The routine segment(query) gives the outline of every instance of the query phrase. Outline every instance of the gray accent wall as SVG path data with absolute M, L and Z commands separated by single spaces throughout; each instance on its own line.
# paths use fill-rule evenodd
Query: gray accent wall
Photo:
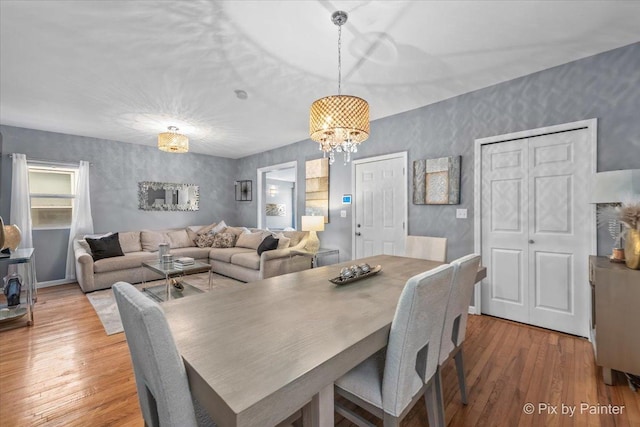
M 448 260 L 473 252 L 473 164 L 475 139 L 592 118 L 598 118 L 598 171 L 640 168 L 640 42 L 631 45 L 462 95 L 417 109 L 371 122 L 371 137 L 363 144 L 355 159 L 406 151 L 408 155 L 408 234 L 448 237 Z M 298 160 L 297 197 L 298 225 L 304 209 L 305 175 L 304 161 L 322 157 L 315 142 L 306 140 L 237 160 L 201 155 L 163 153 L 152 147 L 0 125 L 0 213 L 8 222 L 11 181 L 11 162 L 6 153 L 24 153 L 30 158 L 69 162 L 87 160 L 93 163 L 91 171 L 91 201 L 96 232 L 153 229 L 210 223 L 224 219 L 229 225 L 257 226 L 257 168 Z M 462 155 L 461 204 L 449 206 L 415 205 L 411 203 L 411 169 L 413 160 Z M 341 204 L 341 195 L 351 193 L 351 165 L 344 166 L 339 155 L 336 163 L 330 169 L 330 221 L 319 235 L 323 247 L 340 249 L 340 260 L 350 260 L 352 243 L 351 206 Z M 163 212 L 141 211 L 137 209 L 137 183 L 144 180 L 187 183 L 200 185 L 200 212 Z M 60 273 L 53 268 L 63 256 L 57 243 L 46 246 L 52 240 L 64 240 L 64 236 L 54 239 L 33 235 L 38 245 L 36 259 L 55 256 L 51 262 L 37 262 L 40 281 L 57 279 Z M 253 180 L 253 200 L 249 202 L 234 201 L 234 180 Z M 606 230 L 599 230 L 598 254 L 610 253 L 611 241 Z M 468 220 L 455 219 L 456 208 L 468 208 Z M 347 218 L 340 218 L 340 210 L 347 210 Z M 376 106 L 370 105 L 374 115 Z
M 9 222 L 11 191 L 11 160 L 7 153 L 23 153 L 30 159 L 78 163 L 81 159 L 92 162 L 90 179 L 92 212 L 95 231 L 100 232 L 169 228 L 212 223 L 223 218 L 232 218 L 234 214 L 234 187 L 235 161 L 219 157 L 191 154 L 174 154 L 162 152 L 153 147 L 8 126 L 0 126 L 3 144 L 3 155 L 1 159 L 0 194 L 1 200 L 0 215 Z M 187 211 L 158 212 L 139 210 L 137 193 L 139 181 L 157 181 L 183 183 L 200 185 L 200 211 Z M 66 241 L 68 230 L 36 231 L 34 235 L 38 281 L 50 281 L 64 278 L 64 268 L 57 267 L 65 262 L 65 253 L 60 250 L 60 241 Z
M 631 45 L 462 95 L 417 109 L 371 122 L 371 137 L 364 142 L 354 159 L 404 151 L 408 152 L 410 184 L 412 162 L 419 159 L 462 155 L 461 204 L 449 206 L 414 205 L 409 201 L 409 234 L 448 237 L 448 260 L 473 252 L 473 164 L 475 139 L 593 118 L 598 118 L 598 171 L 640 168 L 640 42 Z M 322 246 L 340 249 L 340 260 L 351 259 L 351 210 L 347 208 L 348 218 L 339 218 L 342 194 L 351 193 L 351 165 L 344 167 L 339 156 L 330 170 L 330 222 L 319 235 Z M 314 141 L 306 140 L 278 149 L 240 159 L 237 165 L 238 179 L 255 179 L 255 168 L 296 160 L 302 165 L 304 161 L 321 156 Z M 238 215 L 242 222 L 256 223 L 256 203 L 236 202 Z M 303 213 L 304 195 L 304 168 L 298 167 L 298 209 Z M 611 245 L 606 231 L 600 230 L 598 254 L 610 253 Z M 468 220 L 455 219 L 456 208 L 468 208 Z M 375 104 L 371 108 L 375 114 Z

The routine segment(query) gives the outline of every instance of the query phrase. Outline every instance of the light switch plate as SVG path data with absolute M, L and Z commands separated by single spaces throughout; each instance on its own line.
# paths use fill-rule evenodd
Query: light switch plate
M 346 218 L 347 216 L 347 212 L 346 210 L 342 210 L 340 211 L 340 215 L 342 218 Z
M 456 218 L 461 219 L 466 219 L 467 217 L 467 209 L 456 209 Z

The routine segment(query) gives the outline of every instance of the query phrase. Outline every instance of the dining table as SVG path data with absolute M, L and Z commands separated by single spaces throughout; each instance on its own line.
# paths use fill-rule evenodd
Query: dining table
M 297 412 L 302 412 L 304 426 L 327 427 L 334 425 L 334 381 L 387 345 L 389 332 L 399 298 L 405 284 L 410 277 L 437 267 L 441 262 L 390 255 L 380 255 L 283 275 L 227 288 L 221 288 L 187 298 L 172 300 L 162 305 L 179 352 L 183 358 L 192 394 L 220 427 L 261 427 L 276 426 Z M 379 273 L 347 284 L 337 285 L 328 280 L 339 276 L 341 268 L 364 264 L 382 267 Z M 486 269 L 482 267 L 478 270 L 477 281 L 486 276 Z

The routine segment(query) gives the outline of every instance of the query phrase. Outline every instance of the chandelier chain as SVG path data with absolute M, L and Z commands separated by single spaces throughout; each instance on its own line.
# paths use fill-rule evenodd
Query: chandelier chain
M 341 95 L 341 33 L 342 27 L 340 24 L 338 27 L 338 95 Z

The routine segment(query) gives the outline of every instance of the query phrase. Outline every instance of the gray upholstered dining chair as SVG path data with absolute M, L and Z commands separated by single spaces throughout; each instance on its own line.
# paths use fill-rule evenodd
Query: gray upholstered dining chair
M 454 357 L 461 397 L 463 404 L 468 404 L 463 358 L 463 343 L 465 339 L 468 312 L 479 266 L 481 257 L 477 254 L 471 254 L 455 260 L 451 264 L 454 268 L 454 274 L 451 292 L 445 317 L 442 340 L 440 351 L 438 371 L 435 376 L 436 390 L 440 408 L 444 410 L 443 394 L 441 376 L 441 368 L 450 358 Z
M 413 258 L 418 258 L 442 262 L 446 262 L 447 238 L 424 236 L 407 236 L 405 244 L 405 256 Z
M 445 412 L 436 408 L 438 402 L 433 380 L 437 367 L 445 313 L 451 287 L 454 269 L 449 265 L 443 265 L 410 278 L 407 282 L 400 297 L 392 323 L 387 347 L 364 361 L 335 382 L 335 393 L 353 402 L 379 418 L 383 419 L 385 427 L 395 427 L 417 401 L 424 395 L 431 427 L 444 426 L 444 419 L 437 418 Z M 352 422 L 364 427 L 375 426 L 362 417 L 350 411 L 337 401 L 334 406 L 337 412 Z
M 192 398 L 183 361 L 176 348 L 174 340 L 161 307 L 144 295 L 129 283 L 119 282 L 112 287 L 122 321 L 132 360 L 139 400 L 145 426 L 152 427 L 166 427 L 215 426 L 204 409 Z

